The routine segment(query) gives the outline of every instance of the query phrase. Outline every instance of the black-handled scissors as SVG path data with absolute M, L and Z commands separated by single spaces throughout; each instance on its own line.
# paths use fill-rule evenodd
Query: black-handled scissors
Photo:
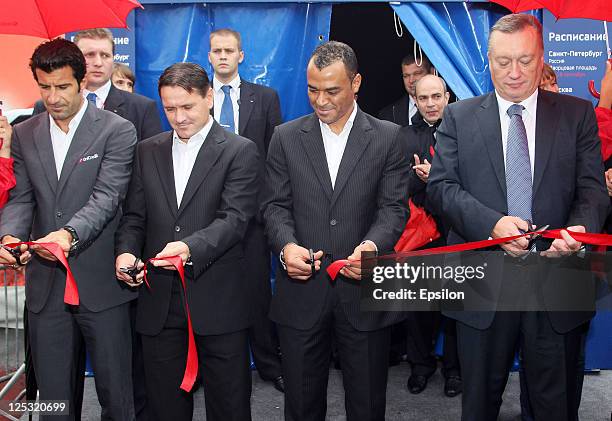
M 126 274 L 132 278 L 133 283 L 138 284 L 142 283 L 137 281 L 137 276 L 140 272 L 143 269 L 139 269 L 138 267 L 141 261 L 141 259 L 137 257 L 133 265 L 128 267 L 122 267 L 118 270 L 121 270 L 119 271 Z
M 13 266 L 15 267 L 19 266 L 23 266 L 26 264 L 21 262 L 21 257 L 22 253 L 19 246 L 14 248 L 6 246 L 7 245 L 0 245 L 3 249 L 7 251 L 15 258 L 16 262 Z

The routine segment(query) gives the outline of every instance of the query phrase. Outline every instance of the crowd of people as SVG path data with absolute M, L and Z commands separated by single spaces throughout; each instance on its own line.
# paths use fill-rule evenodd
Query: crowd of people
M 407 56 L 400 62 L 406 94 L 374 117 L 361 110 L 355 101 L 362 81 L 355 52 L 346 44 L 330 40 L 319 45 L 309 58 L 306 72 L 311 114 L 283 123 L 277 91 L 241 79 L 238 68 L 244 57 L 240 34 L 228 28 L 211 32 L 208 59 L 214 71 L 212 77 L 197 63 L 175 63 L 159 76 L 158 94 L 172 131 L 163 131 L 154 100 L 133 93 L 136 80 L 129 68 L 113 63 L 114 45 L 110 30 L 96 29 L 79 32 L 72 42 L 60 38 L 39 45 L 32 55 L 30 67 L 41 94 L 33 117 L 13 127 L 0 115 L 0 202 L 6 202 L 0 218 L 0 264 L 26 267 L 28 334 L 41 400 L 68 400 L 70 414 L 51 419 L 81 419 L 86 348 L 91 359 L 102 420 L 191 420 L 193 415 L 193 391 L 184 378 L 187 358 L 196 350 L 208 420 L 251 420 L 250 352 L 261 377 L 285 395 L 285 420 L 325 420 L 328 377 L 333 353 L 342 372 L 347 420 L 385 420 L 388 367 L 405 359 L 412 365 L 406 388 L 413 394 L 421 393 L 438 367 L 433 346 L 441 328 L 445 335 L 442 363 L 445 396 L 461 395 L 462 421 L 497 419 L 508 375 L 518 350 L 521 358 L 521 401 L 524 420 L 577 420 L 582 390 L 585 339 L 592 313 L 540 311 L 497 312 L 496 303 L 521 291 L 527 269 L 520 259 L 533 244 L 520 235 L 540 225 L 596 234 L 604 229 L 612 193 L 612 172 L 609 153 L 612 94 L 612 71 L 608 62 L 597 113 L 588 101 L 559 94 L 555 75 L 543 58 L 542 26 L 532 15 L 505 15 L 490 30 L 488 56 L 494 92 L 449 104 L 449 89 L 426 57 Z M 391 254 L 416 209 L 432 217 L 439 235 L 419 248 L 519 236 L 500 245 L 505 267 L 489 286 L 496 298 L 486 311 L 405 312 L 361 310 L 362 253 Z M 65 253 L 78 287 L 79 306 L 65 305 L 66 270 L 43 244 L 54 243 Z M 562 229 L 560 238 L 534 243 L 545 254 L 578 252 L 583 245 Z M 324 270 L 337 259 L 347 259 L 334 282 Z M 270 287 L 270 256 L 277 261 L 275 292 Z

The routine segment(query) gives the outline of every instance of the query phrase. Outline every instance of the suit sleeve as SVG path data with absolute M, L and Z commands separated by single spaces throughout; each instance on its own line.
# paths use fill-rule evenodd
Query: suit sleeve
M 29 240 L 35 209 L 36 207 L 33 187 L 26 168 L 22 153 L 22 145 L 19 136 L 19 130 L 16 128 L 13 132 L 11 146 L 11 151 L 14 162 L 13 169 L 16 185 L 10 192 L 8 201 L 2 212 L 0 224 L 0 236 L 11 235 L 23 241 Z
M 386 158 L 386 164 L 378 184 L 378 194 L 376 198 L 377 208 L 373 222 L 363 240 L 372 240 L 376 245 L 379 252 L 391 251 L 402 233 L 409 216 L 407 205 L 408 180 L 410 168 L 409 161 L 405 159 L 404 151 L 399 134 L 399 126 L 394 131 L 393 139 Z
M 130 179 L 135 146 L 137 141 L 135 128 L 129 121 L 117 119 L 113 121 L 115 128 L 108 136 L 102 161 L 93 190 L 86 204 L 76 212 L 67 224 L 75 229 L 79 237 L 80 242 L 77 250 L 85 247 L 99 235 L 106 225 L 116 214 L 121 203 L 125 197 Z
M 604 169 L 601 154 L 601 148 L 595 114 L 589 103 L 583 107 L 583 115 L 577 131 L 576 150 L 576 183 L 575 196 L 572 206 L 567 226 L 584 225 L 587 231 L 596 233 L 601 231 L 608 213 L 609 201 L 604 178 Z
M 142 151 L 139 144 L 136 151 L 132 174 L 120 224 L 115 235 L 115 254 L 117 256 L 123 253 L 129 253 L 138 257 L 142 256 L 146 235 L 146 200 L 144 192 L 142 177 L 141 158 Z
M 155 101 L 149 100 L 151 101 L 147 101 L 147 105 L 144 112 L 142 124 L 142 140 L 147 139 L 158 134 L 162 132 L 161 120 L 156 105 Z
M 224 181 L 224 187 L 216 218 L 205 228 L 195 232 L 181 240 L 189 246 L 193 264 L 193 271 L 196 278 L 211 264 L 231 247 L 243 239 L 249 221 L 255 214 L 257 204 L 258 168 L 259 170 L 257 146 L 249 141 L 242 146 L 229 164 L 229 168 Z
M 453 106 L 448 106 L 445 110 L 443 120 L 437 131 L 436 151 L 427 184 L 427 194 L 429 202 L 436 214 L 440 215 L 450 227 L 467 241 L 483 240 L 488 238 L 497 222 L 504 215 L 484 205 L 467 191 L 463 188 L 459 170 L 457 129 Z
M 286 244 L 292 242 L 298 244 L 295 233 L 295 224 L 292 211 L 293 203 L 291 184 L 287 166 L 286 158 L 281 139 L 280 131 L 276 129 L 272 137 L 268 154 L 266 166 L 266 179 L 264 193 L 264 200 L 262 206 L 265 224 L 265 229 L 268 240 L 275 254 L 278 254 Z

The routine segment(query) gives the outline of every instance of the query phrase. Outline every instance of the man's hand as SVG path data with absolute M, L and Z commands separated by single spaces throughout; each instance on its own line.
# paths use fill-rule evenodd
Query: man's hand
M 12 128 L 6 116 L 0 116 L 0 145 L 1 143 L 0 152 L 0 157 L 5 158 L 10 158 L 10 150 L 12 134 Z
M 375 246 L 370 242 L 364 242 L 356 247 L 353 253 L 347 258 L 350 262 L 348 266 L 346 266 L 340 270 L 340 274 L 346 277 L 357 280 L 361 280 L 362 275 L 361 262 L 361 253 L 369 251 L 370 252 L 376 252 Z
M 527 222 L 518 217 L 510 216 L 505 216 L 500 218 L 491 232 L 491 237 L 494 239 L 519 235 L 529 230 L 529 226 Z M 529 244 L 529 240 L 525 236 L 502 244 L 501 246 L 506 252 L 515 257 L 520 256 L 526 253 L 526 250 Z
M 612 167 L 605 172 L 605 177 L 606 185 L 609 197 L 610 196 L 612 196 Z
M 309 250 L 295 244 L 291 243 L 284 246 L 283 253 L 284 261 L 287 268 L 287 272 L 290 277 L 297 280 L 304 281 L 308 280 L 312 275 L 312 269 L 310 261 Z M 321 266 L 321 259 L 324 251 L 320 250 L 314 253 L 315 265 L 315 271 L 319 271 Z
M 144 264 L 142 261 L 138 260 L 138 268 L 140 271 L 136 277 L 136 281 L 129 275 L 125 273 L 120 270 L 122 268 L 130 267 L 134 265 L 137 259 L 133 254 L 129 253 L 124 253 L 116 257 L 116 262 L 115 266 L 116 272 L 116 277 L 120 280 L 124 282 L 131 287 L 137 287 L 141 285 L 143 281 L 144 277 L 144 271 L 142 271 Z
M 174 241 L 176 242 L 171 242 L 166 245 L 163 250 L 156 255 L 155 258 L 161 258 L 175 256 L 180 256 L 182 260 L 183 264 L 185 264 L 189 258 L 191 254 L 189 248 L 186 243 L 179 241 Z M 156 267 L 161 267 L 168 270 L 177 270 L 169 261 L 163 260 L 156 261 L 150 262 Z
M 3 248 L 0 248 L 0 264 L 7 265 L 11 265 L 18 268 L 17 262 L 14 256 L 8 251 Z M 24 265 L 30 260 L 31 256 L 26 245 L 20 245 L 19 249 L 21 253 L 20 262 Z M 15 237 L 9 235 L 5 235 L 2 239 L 2 245 L 17 243 L 21 242 L 21 240 Z
M 427 184 L 429 173 L 430 173 L 431 165 L 426 158 L 422 164 L 418 155 L 414 153 L 415 166 L 414 164 L 413 168 L 420 180 Z
M 560 233 L 562 237 L 561 239 L 555 239 L 548 250 L 541 252 L 542 257 L 556 258 L 574 253 L 580 250 L 582 243 L 574 240 L 566 230 L 561 230 Z M 579 225 L 577 226 L 573 226 L 567 227 L 567 230 L 583 233 L 586 232 L 585 226 Z
M 64 229 L 61 229 L 56 231 L 51 232 L 45 236 L 35 241 L 37 243 L 54 243 L 58 245 L 63 251 L 65 256 L 67 257 L 71 247 L 72 240 L 72 236 L 69 232 Z M 44 248 L 33 244 L 32 248 L 39 256 L 47 260 L 56 261 L 56 257 Z

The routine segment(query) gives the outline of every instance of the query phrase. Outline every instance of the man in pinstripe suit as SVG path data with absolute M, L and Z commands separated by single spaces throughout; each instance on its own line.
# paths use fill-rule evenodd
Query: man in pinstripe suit
M 383 252 L 391 250 L 401 233 L 408 215 L 405 205 L 409 165 L 402 155 L 397 125 L 370 117 L 358 108 L 354 99 L 361 82 L 354 51 L 346 44 L 331 41 L 320 45 L 314 52 L 307 67 L 308 95 L 315 113 L 276 127 L 269 147 L 264 212 L 267 234 L 272 248 L 280 257 L 275 295 L 272 300 L 270 316 L 277 323 L 282 354 L 283 375 L 285 379 L 285 416 L 287 420 L 324 420 L 326 412 L 326 396 L 332 336 L 336 339 L 343 372 L 347 420 L 384 420 L 390 325 L 402 319 L 402 313 L 362 313 L 359 308 L 361 268 L 361 252 Z M 331 281 L 324 270 L 333 260 L 348 258 L 351 263 L 341 271 L 335 282 Z M 309 249 L 314 250 L 312 267 Z

